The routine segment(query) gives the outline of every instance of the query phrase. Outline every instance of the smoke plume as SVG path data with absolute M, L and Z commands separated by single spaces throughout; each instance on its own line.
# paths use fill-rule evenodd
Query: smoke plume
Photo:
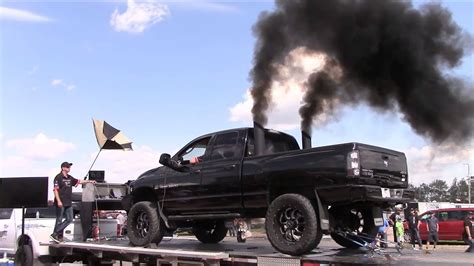
M 444 72 L 459 65 L 464 55 L 472 49 L 472 38 L 466 33 L 452 20 L 451 13 L 438 4 L 427 4 L 416 10 L 410 2 L 397 0 L 374 1 L 370 0 L 281 0 L 276 2 L 276 11 L 262 13 L 254 29 L 257 40 L 254 58 L 254 66 L 250 74 L 253 82 L 252 94 L 254 101 L 252 112 L 255 121 L 265 125 L 267 121 L 266 112 L 271 102 L 270 88 L 278 73 L 277 66 L 282 64 L 288 53 L 300 47 L 323 54 L 330 58 L 323 69 L 310 75 L 306 83 L 306 92 L 300 112 L 302 119 L 302 129 L 309 132 L 314 118 L 322 113 L 326 115 L 336 114 L 335 109 L 347 104 L 367 104 L 376 110 L 401 112 L 404 118 L 417 133 L 438 142 L 449 139 L 462 141 L 472 137 L 474 129 L 474 100 L 472 96 L 473 87 L 456 78 L 449 76 Z M 333 75 L 335 69 L 340 69 L 340 75 Z

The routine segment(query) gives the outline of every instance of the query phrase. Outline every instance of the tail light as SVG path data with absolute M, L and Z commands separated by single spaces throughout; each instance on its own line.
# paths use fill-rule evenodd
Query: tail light
M 347 163 L 348 175 L 351 176 L 359 176 L 360 174 L 360 157 L 359 152 L 358 150 L 354 150 L 349 153 L 348 154 L 347 159 Z

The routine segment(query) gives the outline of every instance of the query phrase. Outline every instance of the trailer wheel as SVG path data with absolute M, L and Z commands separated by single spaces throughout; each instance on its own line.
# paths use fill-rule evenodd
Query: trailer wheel
M 225 222 L 221 220 L 216 221 L 211 221 L 199 222 L 193 225 L 192 232 L 200 242 L 205 243 L 217 243 L 223 240 L 227 234 L 228 229 L 225 226 Z
M 367 242 L 371 242 L 376 236 L 378 227 L 374 223 L 373 215 L 370 210 L 366 210 L 343 208 L 335 208 L 330 210 L 330 212 L 334 218 L 335 224 L 334 228 L 336 232 L 332 232 L 331 235 L 332 239 L 338 244 L 344 247 L 353 249 L 362 247 Z
M 132 245 L 139 246 L 145 246 L 152 243 L 158 243 L 162 240 L 164 233 L 164 225 L 160 218 L 159 218 L 156 205 L 151 202 L 147 201 L 142 201 L 134 204 L 129 212 L 128 223 L 128 236 Z
M 20 245 L 16 251 L 14 261 L 15 261 L 15 265 L 28 266 L 32 266 L 33 264 L 33 253 L 32 248 L 31 246 L 26 244 L 27 245 Z
M 270 205 L 267 211 L 265 225 L 267 237 L 274 248 L 283 253 L 291 255 L 301 255 L 309 252 L 315 248 L 319 243 L 322 237 L 322 233 L 319 225 L 315 207 L 308 198 L 298 194 L 285 194 L 276 198 Z

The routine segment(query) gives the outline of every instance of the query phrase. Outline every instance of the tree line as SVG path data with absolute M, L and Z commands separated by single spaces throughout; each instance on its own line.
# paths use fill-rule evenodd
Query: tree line
M 437 179 L 428 184 L 423 183 L 418 186 L 415 186 L 409 183 L 409 188 L 415 189 L 415 200 L 419 202 L 434 202 L 432 201 L 440 202 L 469 203 L 468 194 L 468 185 L 467 180 L 454 178 L 454 179 L 450 187 L 447 182 L 443 180 Z M 474 202 L 473 192 L 471 186 L 471 202 Z

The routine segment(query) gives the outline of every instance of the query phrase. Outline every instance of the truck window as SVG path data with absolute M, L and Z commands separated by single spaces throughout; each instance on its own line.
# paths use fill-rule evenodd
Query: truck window
M 177 158 L 184 164 L 188 164 L 190 159 L 194 157 L 202 157 L 205 155 L 209 141 L 211 137 L 207 137 L 205 138 L 197 141 L 186 147 L 184 151 L 177 155 Z
M 5 208 L 1 209 L 0 210 L 0 219 L 10 219 L 11 215 L 12 215 L 13 209 Z
M 270 154 L 289 151 L 294 150 L 299 150 L 299 146 L 294 138 L 288 135 L 280 133 L 266 131 L 265 134 L 265 154 Z M 255 152 L 255 146 L 254 141 L 253 132 L 252 130 L 249 134 L 246 150 L 246 157 L 253 156 Z
M 229 159 L 233 159 L 238 158 L 241 153 L 241 148 L 238 144 L 238 136 L 239 136 L 238 132 L 231 132 L 229 133 L 225 133 L 217 135 L 212 150 L 211 156 L 211 160 Z

